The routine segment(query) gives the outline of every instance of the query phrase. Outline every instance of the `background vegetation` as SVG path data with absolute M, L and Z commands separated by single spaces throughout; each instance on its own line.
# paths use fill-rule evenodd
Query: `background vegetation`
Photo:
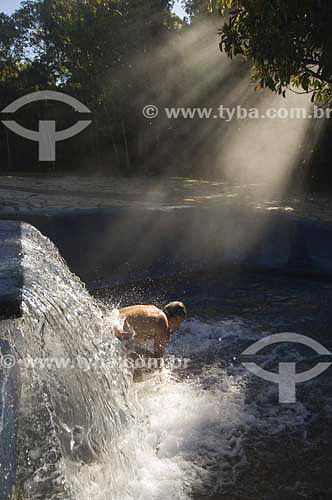
M 166 0 L 26 0 L 11 17 L 0 13 L 0 110 L 23 95 L 40 90 L 60 90 L 79 99 L 93 111 L 93 124 L 74 140 L 57 143 L 57 165 L 39 164 L 36 144 L 16 136 L 4 127 L 0 127 L 1 171 L 36 170 L 79 171 L 84 173 L 157 175 L 166 172 L 181 174 L 215 176 L 214 167 L 199 171 L 193 159 L 199 149 L 186 150 L 186 142 L 201 144 L 199 125 L 171 121 L 162 129 L 142 116 L 142 107 L 163 97 L 163 103 L 170 106 L 183 105 L 180 98 L 195 85 L 195 72 L 181 73 L 181 81 L 174 79 L 174 84 L 165 88 L 163 71 L 168 72 L 182 68 L 195 49 L 190 47 L 180 55 L 176 48 L 190 30 L 194 29 L 208 17 L 216 18 L 221 50 L 230 57 L 241 56 L 247 64 L 239 64 L 237 72 L 240 77 L 252 66 L 252 77 L 257 86 L 285 95 L 290 86 L 311 94 L 313 99 L 327 105 L 332 99 L 332 6 L 330 0 L 215 0 L 186 0 L 182 2 L 189 18 L 183 22 L 172 12 L 173 2 Z M 77 115 L 65 105 L 43 102 L 22 108 L 16 119 L 29 128 L 38 129 L 38 120 L 56 118 L 58 131 L 77 122 Z M 320 179 L 331 181 L 329 164 L 330 142 L 325 135 L 314 157 Z M 220 78 L 213 81 L 214 88 L 202 93 L 192 106 L 206 106 L 206 98 L 224 85 L 221 73 Z

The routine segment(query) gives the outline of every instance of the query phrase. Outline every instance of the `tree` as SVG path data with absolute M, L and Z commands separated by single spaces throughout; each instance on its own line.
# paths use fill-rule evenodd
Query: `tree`
M 2 13 L 0 13 L 0 77 L 1 97 L 8 93 L 12 94 L 10 86 L 15 86 L 14 82 L 18 77 L 24 66 L 24 47 L 20 32 L 13 18 Z
M 80 158 L 88 153 L 96 164 L 104 149 L 107 163 L 130 169 L 130 164 L 138 160 L 138 148 L 146 154 L 146 148 L 138 137 L 146 122 L 137 103 L 138 97 L 156 92 L 155 76 L 151 63 L 151 55 L 168 35 L 178 30 L 178 19 L 171 12 L 173 0 L 25 0 L 13 16 L 1 15 L 0 20 L 0 85 L 4 90 L 1 95 L 5 105 L 30 92 L 50 89 L 62 91 L 80 100 L 93 112 L 94 119 L 91 127 L 75 141 L 76 151 L 69 151 L 70 142 L 58 144 L 59 154 L 69 159 L 68 164 L 72 165 L 71 157 Z M 42 119 L 44 109 L 56 113 L 56 108 L 51 102 L 35 104 L 33 116 Z M 70 121 L 70 107 L 65 111 L 57 107 L 61 112 L 57 119 L 57 125 L 61 129 L 62 122 Z
M 220 0 L 213 3 L 220 9 L 231 8 L 228 19 L 220 31 L 221 39 L 220 47 L 230 58 L 240 55 L 253 64 L 253 70 L 252 75 L 259 87 L 267 88 L 285 96 L 287 89 L 291 86 L 301 88 L 305 92 L 312 93 L 312 100 L 321 101 L 332 101 L 332 3 L 328 0 L 272 0 L 268 2 L 261 0 Z

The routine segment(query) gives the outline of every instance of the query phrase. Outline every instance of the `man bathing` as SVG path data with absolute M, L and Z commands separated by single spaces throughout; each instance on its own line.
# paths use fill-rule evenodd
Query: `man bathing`
M 170 303 L 162 310 L 152 305 L 136 305 L 123 308 L 119 310 L 120 314 L 120 318 L 123 322 L 123 326 L 120 332 L 120 328 L 115 328 L 115 334 L 119 339 L 130 341 L 131 349 L 136 356 L 143 355 L 153 356 L 157 359 L 163 358 L 166 347 L 171 333 L 178 329 L 182 322 L 186 319 L 187 313 L 185 305 L 181 302 L 176 301 Z M 149 352 L 148 345 L 149 341 L 153 341 L 153 352 Z

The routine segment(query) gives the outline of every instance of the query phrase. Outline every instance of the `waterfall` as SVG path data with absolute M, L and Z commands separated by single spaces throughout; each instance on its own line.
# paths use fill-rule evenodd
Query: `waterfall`
M 66 474 L 70 470 L 71 479 L 82 465 L 105 460 L 110 464 L 111 477 L 109 483 L 120 498 L 126 498 L 126 483 L 120 484 L 125 469 L 129 475 L 131 465 L 130 450 L 123 452 L 121 438 L 133 417 L 133 403 L 128 401 L 127 395 L 131 376 L 123 364 L 123 356 L 119 342 L 114 338 L 111 322 L 85 289 L 84 285 L 69 270 L 54 245 L 34 228 L 26 224 L 11 223 L 20 227 L 20 270 L 22 277 L 21 301 L 22 317 L 8 324 L 6 331 L 2 331 L 12 345 L 14 356 L 19 366 L 20 388 L 20 399 L 18 421 L 18 494 L 25 499 L 68 499 L 74 492 Z M 60 368 L 54 363 L 44 365 L 42 360 L 53 359 L 70 361 L 68 365 Z

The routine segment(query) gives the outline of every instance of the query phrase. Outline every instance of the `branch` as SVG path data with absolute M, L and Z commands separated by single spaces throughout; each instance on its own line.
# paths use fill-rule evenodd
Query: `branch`
M 300 91 L 295 91 L 295 90 L 291 88 L 287 85 L 287 89 L 292 92 L 296 94 L 300 94 L 300 95 L 312 93 L 316 91 L 318 89 L 311 89 L 307 91 L 299 92 Z
M 311 69 L 306 66 L 305 65 L 305 70 L 314 77 L 325 83 L 327 83 L 332 84 L 332 80 L 328 80 L 324 78 L 320 75 Z

